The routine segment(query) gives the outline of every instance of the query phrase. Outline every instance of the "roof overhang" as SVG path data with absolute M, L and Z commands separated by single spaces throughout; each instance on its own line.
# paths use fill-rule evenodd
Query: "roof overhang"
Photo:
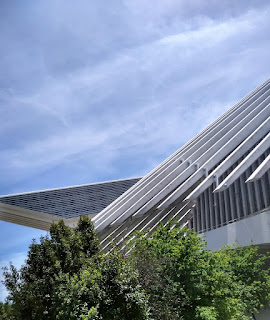
M 50 226 L 53 222 L 57 222 L 61 219 L 59 217 L 39 212 L 26 209 L 12 205 L 4 204 L 5 203 L 0 203 L 0 220 L 26 226 L 35 228 L 43 230 L 49 230 Z

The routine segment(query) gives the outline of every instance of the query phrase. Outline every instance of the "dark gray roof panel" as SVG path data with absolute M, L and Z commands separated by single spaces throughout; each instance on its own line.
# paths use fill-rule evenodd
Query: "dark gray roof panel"
M 134 179 L 119 180 L 100 183 L 55 189 L 35 192 L 4 196 L 0 197 L 0 202 L 11 205 L 14 205 L 18 207 L 55 215 L 64 218 L 73 218 L 81 215 L 96 214 L 101 211 L 127 190 L 140 180 L 140 178 L 132 178 Z

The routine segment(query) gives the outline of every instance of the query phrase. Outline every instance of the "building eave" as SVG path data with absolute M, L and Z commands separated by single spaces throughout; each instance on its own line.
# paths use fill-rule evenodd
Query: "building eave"
M 30 227 L 48 231 L 50 227 L 53 222 L 57 222 L 62 219 L 53 215 L 47 214 L 40 212 L 26 209 L 11 205 L 0 203 L 0 220 Z

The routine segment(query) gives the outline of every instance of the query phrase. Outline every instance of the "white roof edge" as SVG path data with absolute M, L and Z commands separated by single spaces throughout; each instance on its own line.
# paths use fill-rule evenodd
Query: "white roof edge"
M 270 153 L 266 158 L 257 168 L 250 176 L 246 181 L 247 182 L 253 182 L 261 178 L 270 168 Z
M 53 222 L 57 222 L 62 219 L 54 215 L 45 214 L 40 212 L 22 208 L 12 205 L 0 203 L 0 220 L 5 221 L 10 223 L 14 223 L 34 228 L 42 230 L 49 230 L 50 226 Z
M 40 220 L 49 222 L 55 220 L 61 220 L 62 218 L 55 215 L 50 214 L 32 210 L 20 207 L 13 205 L 8 204 L 0 202 L 0 211 L 9 214 L 9 213 L 18 215 L 22 216 L 26 216 L 30 218 L 33 218 L 33 220 Z
M 252 150 L 250 152 L 233 170 L 222 182 L 217 185 L 214 191 L 215 192 L 219 192 L 224 190 L 228 188 L 234 181 L 240 177 L 240 175 L 246 171 L 248 167 L 250 167 L 270 146 L 270 131 L 259 144 Z
M 26 226 L 43 230 L 49 230 L 50 226 L 53 222 L 57 222 L 63 220 L 66 225 L 72 228 L 76 226 L 79 220 L 79 217 L 71 218 L 64 218 L 49 214 L 37 211 L 35 211 L 0 202 L 0 220 L 7 222 L 14 223 Z M 95 216 L 94 214 L 87 215 L 91 220 Z M 25 221 L 26 223 L 22 222 Z

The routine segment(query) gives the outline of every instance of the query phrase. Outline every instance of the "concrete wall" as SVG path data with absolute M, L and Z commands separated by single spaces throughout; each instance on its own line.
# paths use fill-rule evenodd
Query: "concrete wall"
M 261 310 L 259 314 L 255 314 L 255 319 L 258 320 L 269 320 L 270 318 L 270 310 L 268 309 L 264 310 Z
M 257 214 L 253 215 L 219 228 L 210 231 L 203 234 L 208 244 L 208 249 L 213 250 L 218 250 L 221 246 L 236 243 L 240 244 L 244 246 L 252 244 L 268 246 L 270 243 L 270 208 Z

